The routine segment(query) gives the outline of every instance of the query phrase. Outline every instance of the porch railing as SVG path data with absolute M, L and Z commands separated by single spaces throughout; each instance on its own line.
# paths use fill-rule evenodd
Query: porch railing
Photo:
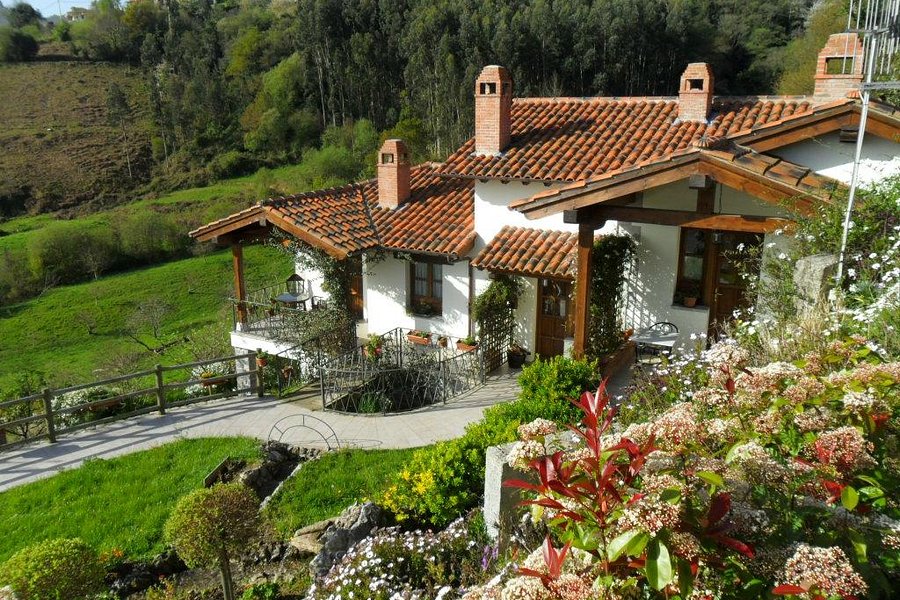
M 445 403 L 453 397 L 483 383 L 485 371 L 481 353 L 477 349 L 460 351 L 453 347 L 411 342 L 406 336 L 412 330 L 397 328 L 379 336 L 382 344 L 377 348 L 363 345 L 328 362 L 320 367 L 320 384 L 323 409 L 343 412 L 364 413 L 385 413 L 406 411 L 437 403 Z
M 274 385 L 268 385 L 267 389 L 277 388 L 279 397 L 283 397 L 304 387 L 320 379 L 319 368 L 336 357 L 350 352 L 354 352 L 358 345 L 358 339 L 356 335 L 356 322 L 349 320 L 331 329 L 310 337 L 291 347 L 273 356 L 264 376 L 267 381 L 272 378 Z
M 289 291 L 288 285 L 285 281 L 249 291 L 243 302 L 236 298 L 230 298 L 232 306 L 232 331 L 238 331 L 275 339 L 290 339 L 284 336 L 293 330 L 292 316 L 315 309 L 324 304 L 325 298 L 312 295 L 306 296 L 295 306 L 275 300 L 279 295 Z M 243 307 L 244 318 L 242 322 L 239 317 Z

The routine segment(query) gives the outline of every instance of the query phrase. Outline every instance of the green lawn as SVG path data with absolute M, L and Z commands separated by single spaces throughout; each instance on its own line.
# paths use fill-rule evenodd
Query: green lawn
M 111 376 L 123 364 L 137 368 L 157 363 L 174 364 L 193 360 L 185 338 L 192 339 L 200 329 L 216 324 L 223 325 L 210 334 L 225 340 L 231 323 L 230 305 L 226 299 L 233 294 L 233 275 L 231 254 L 227 250 L 106 277 L 91 282 L 55 288 L 35 299 L 0 309 L 0 390 L 12 383 L 15 374 L 27 369 L 42 372 L 52 386 L 85 382 Z M 124 335 L 124 330 L 139 304 L 153 298 L 161 298 L 171 307 L 162 322 L 162 340 L 179 342 L 160 356 L 149 352 Z M 249 246 L 245 252 L 245 272 L 249 289 L 284 279 L 293 271 L 290 258 L 266 246 Z M 152 345 L 158 345 L 147 330 L 140 337 Z
M 299 528 L 339 514 L 354 502 L 377 499 L 394 474 L 404 469 L 415 449 L 397 450 L 349 450 L 327 455 L 302 467 L 293 478 L 289 479 L 267 506 L 266 513 L 279 533 L 284 536 L 289 536 Z
M 26 545 L 53 537 L 80 537 L 100 551 L 122 550 L 128 558 L 148 558 L 164 549 L 162 538 L 163 525 L 176 501 L 187 492 L 202 486 L 203 478 L 227 456 L 254 459 L 259 456 L 258 441 L 247 438 L 207 438 L 174 442 L 146 451 L 108 460 L 93 460 L 76 469 L 65 471 L 52 477 L 0 493 L 0 521 L 3 525 L 3 534 L 0 538 L 0 563 Z

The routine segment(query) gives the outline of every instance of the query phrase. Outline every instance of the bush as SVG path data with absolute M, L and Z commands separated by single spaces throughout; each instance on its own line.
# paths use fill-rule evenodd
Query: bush
M 558 356 L 546 360 L 538 359 L 524 368 L 519 378 L 521 390 L 519 402 L 522 406 L 522 422 L 532 421 L 534 413 L 543 412 L 538 416 L 561 423 L 573 422 L 579 415 L 578 408 L 570 401 L 578 398 L 583 390 L 595 389 L 599 381 L 596 361 L 576 360 Z
M 526 368 L 520 376 L 522 391 L 519 399 L 486 409 L 483 420 L 469 425 L 462 437 L 438 443 L 415 453 L 408 467 L 399 473 L 382 497 L 382 504 L 394 513 L 399 521 L 411 521 L 443 526 L 477 505 L 483 491 L 485 454 L 488 447 L 515 441 L 518 426 L 541 417 L 563 423 L 574 421 L 579 409 L 571 402 L 579 397 L 583 389 L 590 389 L 596 385 L 595 363 L 557 357 L 549 361 L 536 361 Z
M 190 244 L 190 240 L 181 225 L 168 216 L 152 212 L 135 214 L 122 221 L 118 222 L 117 229 L 123 251 L 134 264 L 152 264 L 166 258 L 184 253 Z
M 218 566 L 222 577 L 223 590 L 226 600 L 234 598 L 230 561 L 231 557 L 244 548 L 247 543 L 259 534 L 258 499 L 250 489 L 239 483 L 215 485 L 211 488 L 196 490 L 180 499 L 165 526 L 165 537 L 189 567 Z
M 250 162 L 245 154 L 236 150 L 231 150 L 218 155 L 211 160 L 207 167 L 213 179 L 221 179 L 243 175 L 248 169 Z
M 29 60 L 35 57 L 38 51 L 38 45 L 34 37 L 28 34 L 10 27 L 0 27 L 0 62 L 20 62 Z
M 75 282 L 90 277 L 96 278 L 113 266 L 117 258 L 118 246 L 114 232 L 105 225 L 101 226 L 72 223 L 58 223 L 42 229 L 33 236 L 28 245 L 29 263 L 34 277 L 46 285 Z
M 103 582 L 104 574 L 98 555 L 93 549 L 80 539 L 52 539 L 27 547 L 14 555 L 0 568 L 0 583 L 9 585 L 20 600 L 74 600 L 84 598 L 99 590 Z

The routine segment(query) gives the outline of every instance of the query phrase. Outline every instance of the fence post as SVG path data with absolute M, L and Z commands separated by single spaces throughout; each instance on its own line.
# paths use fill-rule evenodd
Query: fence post
M 155 367 L 156 387 L 157 403 L 159 415 L 165 415 L 166 405 L 166 399 L 163 381 L 163 368 L 161 364 L 157 364 Z
M 56 442 L 55 427 L 53 418 L 52 399 L 53 396 L 49 388 L 44 388 L 42 392 L 43 396 L 43 401 L 46 421 L 47 423 L 47 435 L 50 442 L 55 443 Z
M 257 395 L 261 399 L 264 395 L 263 368 L 257 360 L 258 355 L 256 351 L 250 351 L 249 362 L 250 372 L 255 374 L 255 379 L 251 379 L 251 386 L 255 383 Z
M 319 369 L 320 391 L 322 402 L 323 411 L 327 410 L 326 403 L 325 378 L 325 370 L 324 365 L 320 364 Z

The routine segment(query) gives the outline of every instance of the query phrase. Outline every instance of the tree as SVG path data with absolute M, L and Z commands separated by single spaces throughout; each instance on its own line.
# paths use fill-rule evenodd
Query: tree
M 14 5 L 8 9 L 7 17 L 11 26 L 18 29 L 31 25 L 39 25 L 43 18 L 40 12 L 33 8 L 30 4 L 22 2 Z
M 131 109 L 127 97 L 124 92 L 118 84 L 114 82 L 108 87 L 107 100 L 107 118 L 110 123 L 121 128 L 123 140 L 123 145 L 129 176 L 132 179 L 132 172 L 129 151 L 126 125 L 130 121 L 131 113 Z
M 174 509 L 165 526 L 166 541 L 175 548 L 178 554 L 189 567 L 217 566 L 220 571 L 222 586 L 225 600 L 234 600 L 234 587 L 230 565 L 231 558 L 249 542 L 258 536 L 260 528 L 257 497 L 250 489 L 239 483 L 217 484 L 210 488 L 196 490 L 181 498 Z

